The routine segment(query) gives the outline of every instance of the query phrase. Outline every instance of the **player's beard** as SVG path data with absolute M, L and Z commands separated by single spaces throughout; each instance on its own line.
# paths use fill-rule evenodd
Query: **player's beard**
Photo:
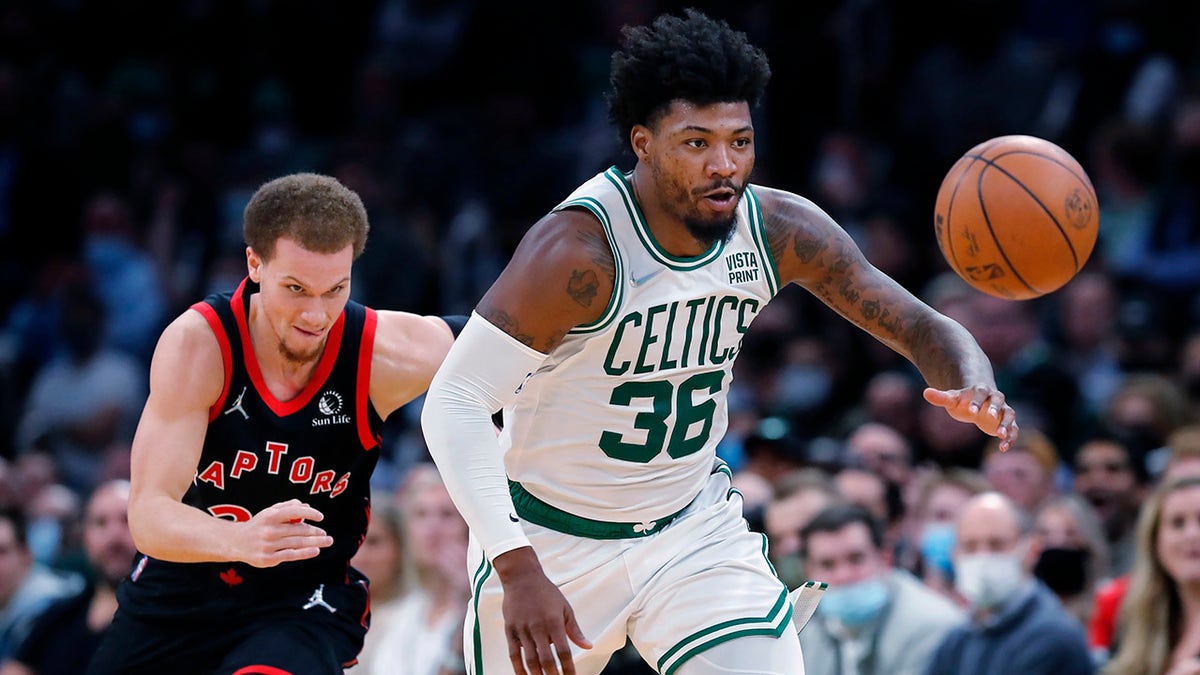
M 727 217 L 723 217 L 717 220 L 703 220 L 694 216 L 685 216 L 683 221 L 690 234 L 696 239 L 710 247 L 719 241 L 727 243 L 734 233 L 736 222 L 736 211 Z
M 279 353 L 286 361 L 295 365 L 305 365 L 313 362 L 317 360 L 321 353 L 325 343 L 323 341 L 311 349 L 306 352 L 299 352 L 292 349 L 285 343 L 281 340 L 278 345 Z

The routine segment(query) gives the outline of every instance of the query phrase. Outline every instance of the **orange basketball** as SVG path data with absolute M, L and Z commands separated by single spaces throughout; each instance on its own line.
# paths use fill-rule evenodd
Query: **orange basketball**
M 940 250 L 952 269 L 977 290 L 1014 301 L 1038 297 L 1062 287 L 1084 266 L 1094 247 L 1098 232 L 1098 202 L 1092 183 L 1079 163 L 1066 151 L 1045 139 L 1024 135 L 1010 135 L 990 139 L 971 148 L 949 170 L 938 191 L 935 209 L 935 231 Z

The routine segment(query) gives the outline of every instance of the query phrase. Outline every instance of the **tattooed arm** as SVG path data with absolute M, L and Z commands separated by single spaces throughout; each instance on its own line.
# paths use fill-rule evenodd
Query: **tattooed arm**
M 798 283 L 822 300 L 825 304 L 912 362 L 919 370 L 930 388 L 925 391 L 926 400 L 946 408 L 955 419 L 975 423 L 984 432 L 1001 437 L 1001 448 L 1006 450 L 1017 435 L 1015 415 L 996 386 L 991 364 L 969 332 L 959 324 L 930 307 L 869 263 L 851 237 L 814 203 L 787 192 L 758 188 L 769 241 L 782 281 Z
M 581 209 L 568 209 L 548 215 L 535 224 L 525 236 L 505 269 L 477 306 L 476 312 L 517 340 L 541 353 L 547 353 L 560 343 L 572 327 L 598 320 L 611 298 L 615 277 L 615 265 L 612 250 L 599 221 L 588 212 Z

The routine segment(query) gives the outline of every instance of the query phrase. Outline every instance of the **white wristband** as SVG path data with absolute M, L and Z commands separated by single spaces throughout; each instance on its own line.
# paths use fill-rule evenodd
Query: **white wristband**
M 422 428 L 430 454 L 439 469 L 449 494 L 489 559 L 516 548 L 530 544 L 515 514 L 492 414 L 501 409 L 512 399 L 527 376 L 538 368 L 547 356 L 519 342 L 473 311 L 433 380 L 423 404 L 421 420 Z

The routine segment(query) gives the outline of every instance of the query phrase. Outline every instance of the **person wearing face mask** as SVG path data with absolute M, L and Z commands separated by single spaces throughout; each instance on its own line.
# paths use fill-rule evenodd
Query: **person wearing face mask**
M 1086 627 L 1090 622 L 1097 587 L 1104 581 L 1107 567 L 1107 541 L 1098 517 L 1087 502 L 1077 495 L 1069 494 L 1060 496 L 1042 505 L 1034 515 L 1034 536 L 1041 551 L 1033 568 L 1033 574 L 1057 595 L 1067 612 Z
M 955 588 L 968 608 L 969 619 L 949 632 L 938 646 L 926 675 L 983 675 L 1017 673 L 1028 675 L 1090 675 L 1095 672 L 1082 627 L 1066 613 L 1056 596 L 1031 573 L 1041 550 L 1032 533 L 1032 521 L 1009 498 L 991 490 L 971 498 L 958 516 L 954 554 Z
M 944 596 L 926 587 L 913 574 L 892 567 L 890 552 L 884 547 L 882 525 L 864 507 L 838 501 L 822 509 L 800 532 L 807 576 L 829 584 L 814 618 L 800 635 L 807 675 L 919 675 L 924 673 L 941 638 L 963 620 L 963 612 Z

